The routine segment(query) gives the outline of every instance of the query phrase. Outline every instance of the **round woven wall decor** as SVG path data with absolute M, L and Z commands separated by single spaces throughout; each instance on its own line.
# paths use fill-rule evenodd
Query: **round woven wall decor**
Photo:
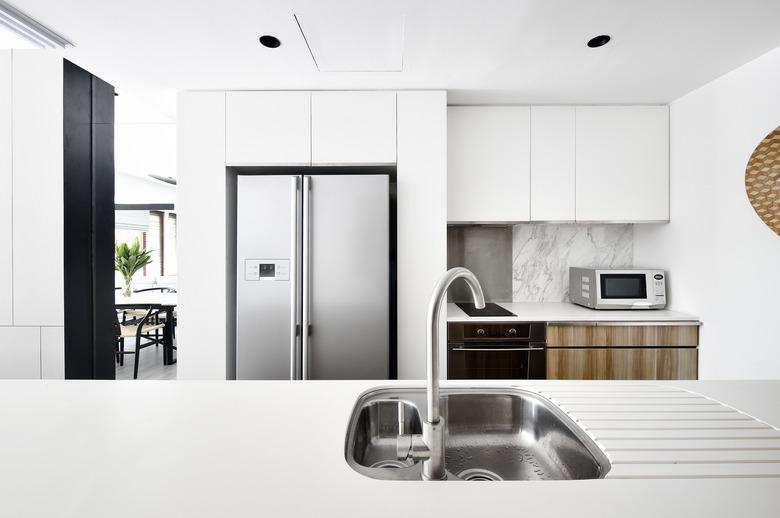
M 780 235 L 780 126 L 763 139 L 753 152 L 748 162 L 745 173 L 745 185 L 748 197 L 753 208 L 764 223 L 778 235 Z

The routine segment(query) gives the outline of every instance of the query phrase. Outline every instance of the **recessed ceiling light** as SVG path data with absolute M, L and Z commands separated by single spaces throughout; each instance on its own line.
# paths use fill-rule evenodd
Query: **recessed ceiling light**
M 274 36 L 270 35 L 264 35 L 259 37 L 259 41 L 262 45 L 268 48 L 278 48 L 281 44 L 280 40 Z
M 595 37 L 594 37 L 588 41 L 587 46 L 591 48 L 597 48 L 606 45 L 612 38 L 608 35 L 600 35 Z

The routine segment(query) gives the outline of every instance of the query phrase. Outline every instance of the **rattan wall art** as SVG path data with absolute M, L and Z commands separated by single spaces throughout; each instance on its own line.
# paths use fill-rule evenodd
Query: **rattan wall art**
M 745 173 L 745 186 L 749 200 L 754 209 L 763 222 L 780 237 L 780 126 L 763 139 L 753 152 L 748 162 Z

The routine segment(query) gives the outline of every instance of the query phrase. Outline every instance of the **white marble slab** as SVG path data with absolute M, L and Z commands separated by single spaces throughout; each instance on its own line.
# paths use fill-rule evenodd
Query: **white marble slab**
M 515 225 L 513 231 L 512 291 L 514 302 L 559 302 L 568 301 L 568 270 L 570 266 L 591 267 L 613 267 L 620 268 L 631 267 L 633 263 L 633 224 L 566 224 L 528 223 Z

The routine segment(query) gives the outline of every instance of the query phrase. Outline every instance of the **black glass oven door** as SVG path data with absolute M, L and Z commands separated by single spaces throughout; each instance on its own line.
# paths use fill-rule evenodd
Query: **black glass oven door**
M 456 343 L 448 345 L 448 379 L 544 379 L 546 372 L 545 351 L 543 347 L 533 346 L 526 344 L 511 345 L 507 344 L 466 344 Z

